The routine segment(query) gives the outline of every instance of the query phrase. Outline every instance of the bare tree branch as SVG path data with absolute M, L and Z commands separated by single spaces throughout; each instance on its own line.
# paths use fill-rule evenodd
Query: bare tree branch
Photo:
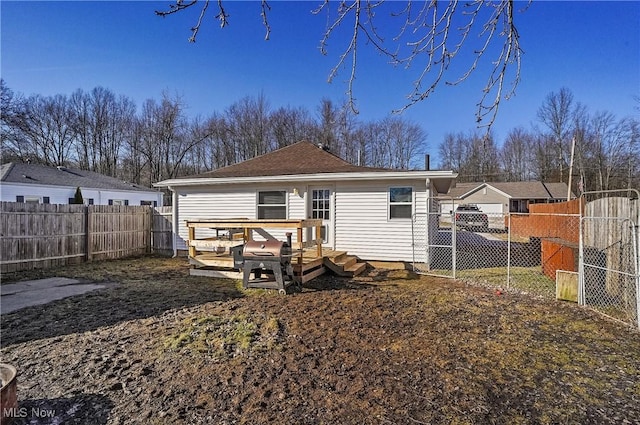
M 516 0 L 452 0 L 441 2 L 434 0 L 407 0 L 400 11 L 394 11 L 396 3 L 388 0 L 340 0 L 335 10 L 331 9 L 329 0 L 322 0 L 312 14 L 327 13 L 327 24 L 318 46 L 323 56 L 328 54 L 329 39 L 336 36 L 339 29 L 346 24 L 350 29 L 350 36 L 328 76 L 328 82 L 332 82 L 350 59 L 350 68 L 347 83 L 348 107 L 356 114 L 355 84 L 358 66 L 358 46 L 363 44 L 371 46 L 394 66 L 401 65 L 408 71 L 413 68 L 417 68 L 417 75 L 407 96 L 406 104 L 392 112 L 399 113 L 428 98 L 441 84 L 454 86 L 463 83 L 478 69 L 483 69 L 487 60 L 491 65 L 481 98 L 477 104 L 476 119 L 480 127 L 491 127 L 496 118 L 500 102 L 513 96 L 520 79 L 521 53 L 519 37 L 514 18 Z M 470 52 L 474 54 L 471 62 L 460 75 L 446 79 L 451 72 L 453 63 L 458 63 L 465 59 L 456 59 Z M 164 16 L 181 11 L 194 5 L 197 1 L 176 0 L 167 11 L 156 11 L 157 15 Z M 261 0 L 261 18 L 266 31 L 265 40 L 269 40 L 271 29 L 267 18 L 271 7 L 266 0 Z M 189 40 L 194 43 L 210 0 L 205 0 L 200 15 Z M 216 17 L 223 28 L 228 25 L 228 16 L 223 6 L 223 0 L 218 0 L 219 13 Z M 388 36 L 388 22 L 398 22 L 394 36 Z M 390 21 L 385 21 L 377 15 L 387 16 Z M 501 46 L 496 53 L 495 44 Z
M 262 0 L 261 3 L 261 16 L 263 20 L 263 24 L 266 30 L 265 39 L 267 42 L 270 38 L 270 34 L 271 30 L 268 20 L 267 13 L 271 8 L 270 6 L 266 0 Z

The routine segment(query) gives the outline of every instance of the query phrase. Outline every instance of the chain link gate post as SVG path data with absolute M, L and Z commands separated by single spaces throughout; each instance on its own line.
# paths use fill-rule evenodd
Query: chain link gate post
M 451 212 L 447 213 L 443 212 L 440 201 L 435 198 L 428 198 L 427 213 L 414 213 L 412 217 L 413 270 L 418 273 L 451 278 L 455 277 L 455 248 L 452 248 L 452 243 L 455 244 L 455 227 L 453 221 L 453 216 Z

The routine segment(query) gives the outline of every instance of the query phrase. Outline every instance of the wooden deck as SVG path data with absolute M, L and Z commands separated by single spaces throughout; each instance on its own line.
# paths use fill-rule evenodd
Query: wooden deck
M 322 256 L 318 257 L 316 248 L 308 248 L 303 250 L 302 263 L 297 263 L 297 258 L 293 258 L 292 265 L 296 279 L 303 283 L 307 282 L 316 277 L 326 273 L 328 264 L 337 264 L 337 266 L 328 268 L 335 271 L 339 266 L 341 260 L 348 257 L 346 251 L 337 251 L 327 248 L 322 248 Z M 189 262 L 194 267 L 191 274 L 196 275 L 203 275 L 217 277 L 242 278 L 242 272 L 233 270 L 234 264 L 233 257 L 227 252 L 218 253 L 212 252 L 202 252 L 193 257 L 189 257 Z M 349 266 L 357 261 L 354 257 L 350 257 L 346 262 Z M 360 264 L 364 269 L 365 263 L 356 263 Z
M 291 229 L 295 239 L 292 243 L 292 264 L 294 272 L 294 278 L 302 284 L 325 273 L 328 269 L 341 276 L 353 276 L 360 273 L 366 267 L 366 263 L 359 263 L 356 257 L 349 256 L 343 251 L 337 251 L 323 247 L 321 240 L 304 240 L 308 233 L 303 230 L 310 228 L 316 228 L 316 234 L 320 233 L 321 219 L 283 220 L 214 219 L 209 220 L 190 220 L 186 222 L 189 234 L 188 240 L 189 254 L 189 261 L 192 266 L 191 274 L 218 277 L 242 278 L 242 272 L 235 269 L 231 248 L 242 244 L 253 239 L 255 233 L 261 238 L 268 239 L 273 238 L 265 229 Z M 215 237 L 198 238 L 196 229 L 213 229 L 217 232 Z

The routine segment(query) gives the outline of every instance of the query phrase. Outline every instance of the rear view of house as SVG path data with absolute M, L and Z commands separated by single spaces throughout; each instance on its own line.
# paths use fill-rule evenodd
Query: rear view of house
M 415 230 L 414 214 L 426 214 L 431 207 L 429 200 L 438 193 L 446 193 L 456 176 L 452 171 L 408 171 L 356 166 L 309 142 L 303 141 L 246 161 L 196 176 L 167 180 L 156 183 L 156 187 L 167 188 L 172 191 L 174 211 L 174 231 L 177 236 L 173 250 L 185 250 L 188 233 L 184 223 L 188 220 L 211 219 L 322 219 L 321 234 L 311 236 L 323 239 L 323 245 L 332 249 L 346 251 L 365 260 L 410 261 L 414 260 L 413 239 L 414 234 L 427 235 L 428 229 Z M 284 235 L 273 235 L 284 239 Z

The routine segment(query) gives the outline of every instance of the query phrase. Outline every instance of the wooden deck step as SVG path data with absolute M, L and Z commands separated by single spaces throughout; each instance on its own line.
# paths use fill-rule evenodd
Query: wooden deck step
M 338 263 L 344 260 L 344 257 L 348 256 L 346 251 L 329 251 L 331 252 L 324 253 L 324 256 L 329 259 L 334 263 Z
M 355 263 L 349 267 L 345 268 L 345 272 L 347 272 L 351 274 L 351 276 L 357 276 L 361 274 L 366 268 L 368 263 L 362 262 L 358 263 Z
M 356 276 L 363 272 L 368 264 L 364 263 L 359 263 L 357 257 L 348 255 L 344 252 L 339 255 L 331 257 L 325 257 L 324 263 L 326 267 L 339 276 L 348 277 Z

